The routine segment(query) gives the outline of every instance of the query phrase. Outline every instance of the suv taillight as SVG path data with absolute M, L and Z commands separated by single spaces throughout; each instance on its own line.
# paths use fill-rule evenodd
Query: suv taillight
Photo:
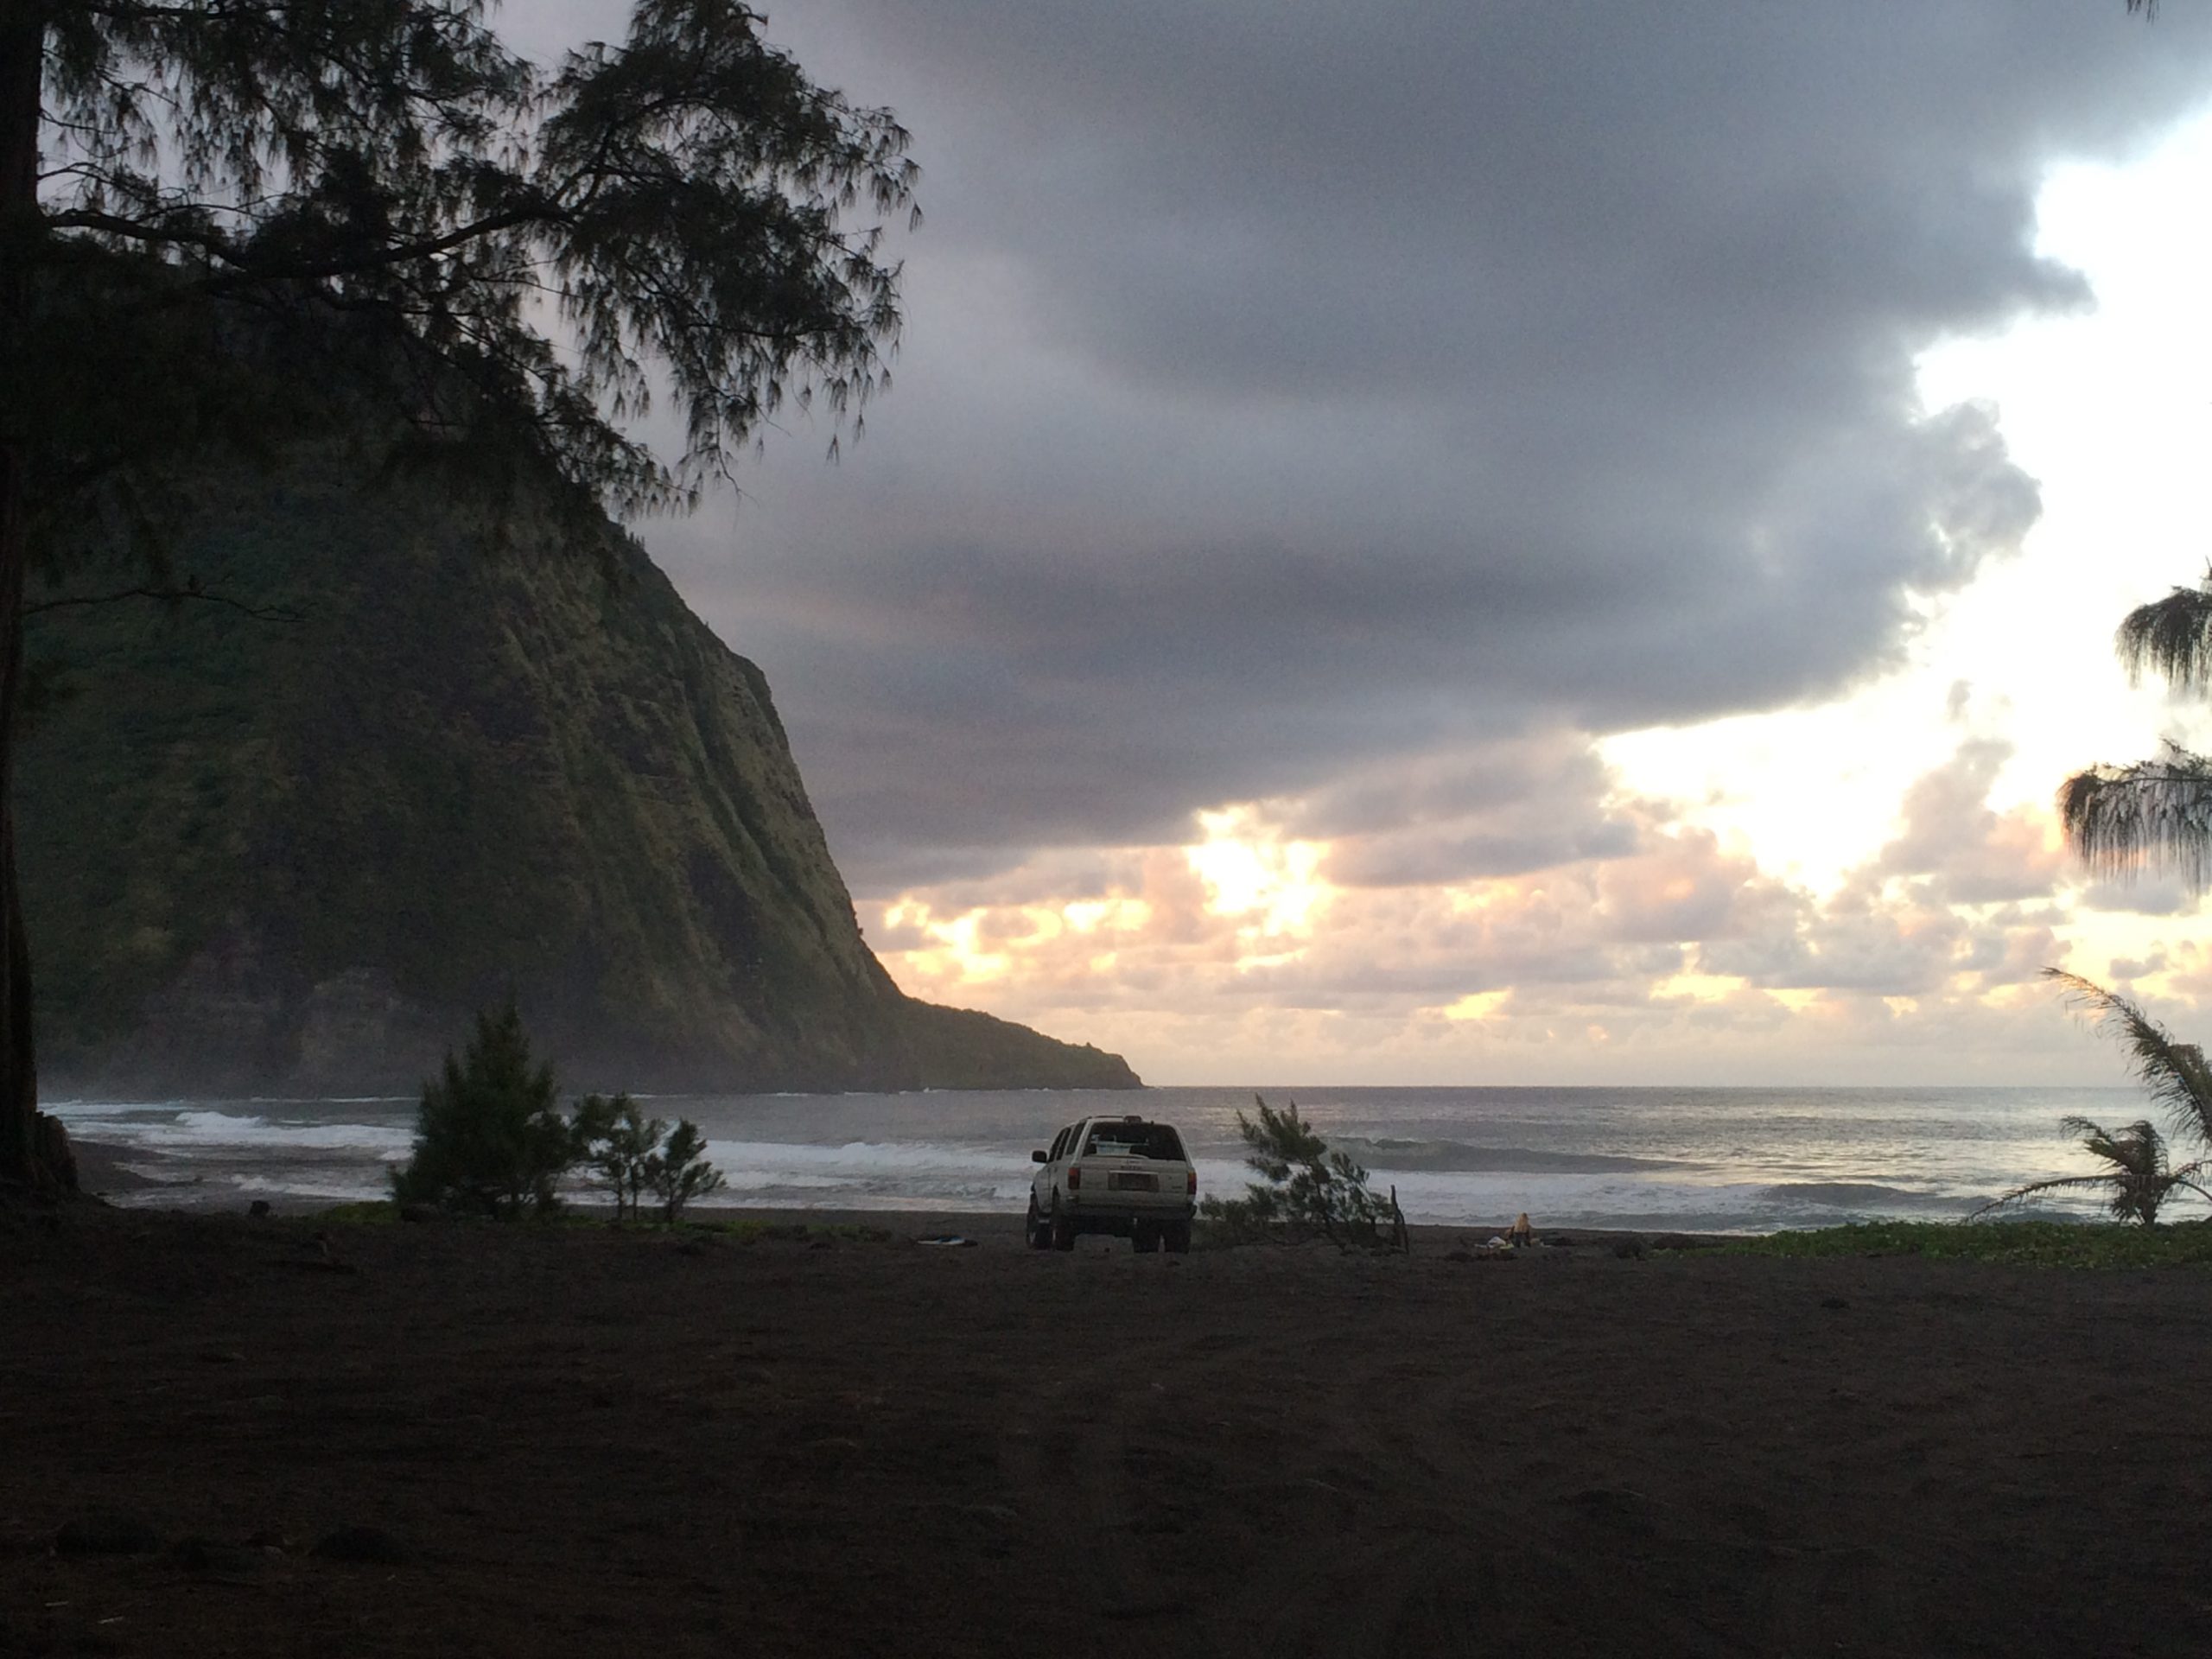
M 1067 1173 L 1067 1187 L 1070 1192 L 1080 1190 L 1082 1172 L 1080 1165 L 1071 1165 Z
M 1188 1196 L 1195 1196 L 1198 1190 L 1198 1179 L 1194 1167 L 1187 1172 L 1187 1180 L 1186 1192 Z

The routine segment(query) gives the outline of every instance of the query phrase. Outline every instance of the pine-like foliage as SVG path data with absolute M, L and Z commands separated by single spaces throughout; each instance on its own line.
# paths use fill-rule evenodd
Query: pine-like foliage
M 496 482 L 554 480 L 572 508 L 635 512 L 685 507 L 782 407 L 816 403 L 855 429 L 887 372 L 901 320 L 898 263 L 883 256 L 883 220 L 912 210 L 917 170 L 897 120 L 812 82 L 740 0 L 637 0 L 620 45 L 585 44 L 547 67 L 524 59 L 486 21 L 486 0 L 4 0 L 0 25 L 0 785 L 13 773 L 27 578 L 67 583 L 72 552 L 127 540 L 151 562 L 141 594 L 199 598 L 198 585 L 164 569 L 162 493 L 211 449 L 232 454 L 373 424 L 393 464 L 435 465 Z M 30 977 L 5 799 L 0 798 L 0 1181 L 66 1182 L 66 1137 L 38 1115 Z M 673 400 L 684 438 L 677 454 L 656 455 L 634 429 L 656 396 Z M 78 604 L 102 595 L 64 591 L 46 602 Z
M 621 44 L 586 43 L 551 67 L 526 60 L 487 24 L 484 0 L 158 0 L 30 7 L 41 23 L 37 114 L 47 163 L 35 204 L 5 251 L 34 285 L 40 327 L 9 340 L 13 384 L 38 389 L 42 432 L 80 442 L 134 416 L 128 352 L 154 347 L 158 365 L 231 381 L 226 348 L 258 333 L 372 372 L 423 449 L 535 456 L 619 512 L 681 506 L 789 398 L 858 422 L 899 327 L 899 264 L 881 257 L 881 222 L 847 223 L 854 212 L 911 214 L 916 173 L 905 131 L 887 111 L 856 107 L 761 39 L 763 16 L 736 0 L 640 0 Z M 657 457 L 626 429 L 658 390 L 676 399 L 687 442 L 673 459 Z M 87 384 L 92 362 L 122 372 Z
M 479 1014 L 474 1038 L 461 1056 L 447 1055 L 442 1078 L 424 1084 L 410 1161 L 392 1172 L 393 1195 L 402 1204 L 424 1204 L 500 1219 L 547 1212 L 557 1206 L 556 1185 L 575 1160 L 573 1131 L 560 1112 L 551 1065 L 534 1064 L 520 1017 L 512 1003 L 495 1013 Z
M 690 1201 L 721 1189 L 725 1184 L 725 1176 L 704 1159 L 705 1141 L 695 1122 L 680 1119 L 664 1147 L 653 1154 L 648 1164 L 648 1185 L 661 1200 L 664 1219 L 673 1224 Z
M 569 1129 L 573 1161 L 588 1170 L 615 1196 L 617 1222 L 639 1216 L 647 1192 L 658 1198 L 664 1220 L 675 1222 L 690 1202 L 722 1188 L 727 1179 L 705 1157 L 705 1138 L 690 1119 L 680 1119 L 672 1132 L 659 1117 L 647 1118 L 627 1093 L 609 1099 L 594 1095 L 580 1101 Z
M 610 1098 L 591 1094 L 578 1103 L 569 1130 L 575 1162 L 603 1183 L 615 1198 L 617 1223 L 638 1216 L 644 1194 L 652 1185 L 655 1173 L 654 1160 L 666 1127 L 660 1118 L 647 1118 L 627 1092 Z
M 1279 1235 L 1294 1240 L 1320 1235 L 1340 1245 L 1391 1246 L 1391 1205 L 1368 1190 L 1368 1173 L 1345 1153 L 1330 1148 L 1291 1101 L 1279 1112 L 1255 1095 L 1256 1121 L 1237 1112 L 1238 1129 L 1248 1147 L 1246 1163 L 1263 1179 L 1248 1185 L 1246 1198 L 1239 1200 L 1206 1199 L 1200 1211 L 1233 1233 Z

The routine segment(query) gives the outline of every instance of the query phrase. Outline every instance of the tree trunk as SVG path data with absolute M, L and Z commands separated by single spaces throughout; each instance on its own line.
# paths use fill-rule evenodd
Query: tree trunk
M 0 412 L 0 1181 L 22 1182 L 41 1189 L 73 1189 L 76 1173 L 61 1125 L 38 1112 L 30 966 L 17 879 L 12 766 L 19 728 L 22 649 L 22 607 L 28 561 L 26 500 L 30 411 L 19 406 Z M 0 364 L 24 362 L 31 343 L 32 268 L 41 236 L 37 188 L 46 0 L 0 0 Z

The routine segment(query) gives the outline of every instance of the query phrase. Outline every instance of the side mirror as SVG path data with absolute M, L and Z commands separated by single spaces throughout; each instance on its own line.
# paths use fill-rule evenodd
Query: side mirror
M 1031 1157 L 1033 1163 L 1044 1164 L 1049 1161 L 1046 1152 L 1039 1148 L 1032 1151 Z

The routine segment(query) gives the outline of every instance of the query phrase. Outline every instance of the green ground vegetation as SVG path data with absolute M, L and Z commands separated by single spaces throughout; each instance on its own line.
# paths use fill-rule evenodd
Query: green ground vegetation
M 2154 1225 L 2018 1220 L 1968 1225 L 1960 1223 L 1881 1222 L 1772 1235 L 1719 1246 L 1721 1253 L 1797 1259 L 1912 1255 L 1932 1259 L 2066 1268 L 2120 1268 L 2212 1265 L 2212 1221 Z

